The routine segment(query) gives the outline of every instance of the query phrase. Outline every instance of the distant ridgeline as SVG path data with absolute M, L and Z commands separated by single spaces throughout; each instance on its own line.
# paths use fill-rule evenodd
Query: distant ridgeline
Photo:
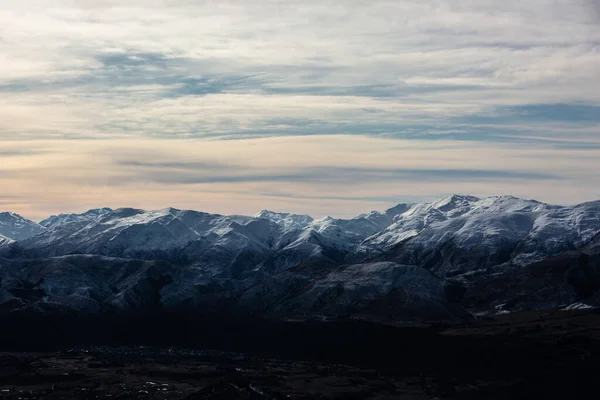
M 103 316 L 109 315 L 211 312 L 260 318 L 304 320 L 358 319 L 376 321 L 460 321 L 474 316 L 532 309 L 590 308 L 600 304 L 600 201 L 571 206 L 558 206 L 507 196 L 483 198 L 454 195 L 431 203 L 401 204 L 383 212 L 372 212 L 349 219 L 324 218 L 315 220 L 309 216 L 263 211 L 254 216 L 226 216 L 168 208 L 157 212 L 129 208 L 91 210 L 85 213 L 54 215 L 38 224 L 13 213 L 0 213 L 0 313 Z

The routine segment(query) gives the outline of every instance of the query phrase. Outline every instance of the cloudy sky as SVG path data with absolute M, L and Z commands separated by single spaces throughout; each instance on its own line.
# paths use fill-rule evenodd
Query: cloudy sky
M 349 216 L 401 202 L 427 200 L 453 193 L 480 195 L 511 194 L 549 202 L 570 204 L 600 198 L 600 1 L 596 0 L 204 0 L 3 0 L 0 6 L 0 207 L 38 220 L 50 213 L 81 211 L 98 206 L 129 206 L 154 209 L 170 206 L 214 212 L 253 214 L 265 208 L 324 216 Z

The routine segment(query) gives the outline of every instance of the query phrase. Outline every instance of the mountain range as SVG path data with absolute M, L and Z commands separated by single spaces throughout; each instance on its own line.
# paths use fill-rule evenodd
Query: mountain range
M 482 314 L 504 313 L 518 310 L 593 307 L 600 305 L 600 200 L 572 206 L 559 206 L 508 196 L 483 197 L 453 195 L 433 202 L 398 205 L 383 212 L 374 211 L 349 219 L 321 218 L 263 210 L 254 216 L 227 216 L 169 208 L 153 212 L 131 208 L 89 210 L 82 214 L 52 215 L 38 224 L 11 212 L 0 213 L 0 312 L 86 313 L 125 312 L 155 312 L 161 310 L 216 310 L 234 315 L 239 312 L 285 319 L 310 318 L 325 319 L 341 317 L 399 321 L 460 320 Z

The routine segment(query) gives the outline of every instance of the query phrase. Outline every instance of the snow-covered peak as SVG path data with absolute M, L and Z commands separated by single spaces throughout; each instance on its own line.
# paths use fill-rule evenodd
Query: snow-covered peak
M 562 206 L 556 206 L 550 205 L 533 200 L 523 199 L 508 195 L 503 196 L 493 196 L 481 199 L 475 203 L 474 202 L 473 213 L 479 213 L 483 212 L 488 213 L 516 212 L 525 212 L 540 211 L 546 209 L 559 208 Z
M 307 215 L 302 215 L 269 211 L 270 210 L 263 210 L 254 216 L 257 218 L 266 219 L 276 223 L 281 226 L 287 231 L 295 229 L 302 229 L 306 227 L 313 222 L 313 218 Z
M 442 199 L 431 204 L 431 207 L 440 211 L 450 218 L 458 216 L 466 213 L 472 210 L 474 204 L 480 200 L 479 198 L 472 196 L 455 194 Z
M 108 208 L 99 208 L 97 209 L 92 209 L 80 214 L 76 213 L 60 214 L 56 215 L 52 215 L 40 222 L 40 226 L 41 225 L 47 228 L 51 228 L 55 226 L 76 222 L 83 223 L 88 223 L 97 219 L 113 211 L 112 209 Z
M 196 257 L 208 250 L 231 252 L 234 257 L 236 251 L 254 248 L 269 248 L 277 245 L 277 241 L 282 235 L 282 229 L 272 221 L 242 216 L 225 216 L 194 211 L 171 208 L 149 211 L 131 208 L 120 208 L 86 219 L 76 218 L 82 221 L 54 225 L 46 232 L 23 243 L 24 250 L 30 254 L 58 255 L 75 253 L 148 258 L 154 257 L 158 254 L 175 254 L 182 255 L 184 249 L 189 247 L 188 252 L 191 256 Z
M 380 232 L 366 239 L 364 244 L 386 249 L 416 236 L 425 228 L 434 227 L 442 223 L 462 216 L 466 217 L 484 214 L 490 214 L 497 215 L 503 213 L 526 212 L 540 212 L 544 210 L 560 209 L 562 207 L 549 205 L 532 200 L 526 200 L 510 196 L 494 196 L 481 199 L 474 196 L 455 194 L 430 203 L 417 203 L 412 205 L 404 212 L 394 217 L 393 223 Z
M 22 240 L 36 235 L 46 230 L 44 227 L 38 224 L 15 213 L 9 212 L 2 212 L 0 215 L 0 235 L 13 240 Z
M 386 210 L 383 214 L 384 214 L 389 217 L 393 218 L 409 210 L 414 204 L 415 203 L 400 203 L 393 207 Z
M 367 237 L 380 231 L 391 223 L 391 219 L 381 213 L 375 212 L 366 215 L 362 215 L 351 219 L 338 219 L 328 216 L 314 221 L 306 228 L 315 231 L 327 238 L 331 241 L 337 243 L 335 247 L 344 248 L 350 245 L 356 245 L 362 241 Z
M 399 262 L 424 263 L 441 273 L 463 272 L 509 262 L 513 265 L 525 266 L 563 252 L 582 247 L 600 238 L 600 202 L 585 203 L 575 206 L 556 206 L 509 196 L 495 196 L 474 201 L 469 199 L 458 207 L 453 204 L 451 210 L 463 208 L 457 216 L 449 213 L 445 206 L 453 202 L 445 201 L 417 205 L 401 215 L 399 220 L 385 230 L 366 239 L 361 246 L 386 251 L 401 243 L 396 253 L 401 252 Z

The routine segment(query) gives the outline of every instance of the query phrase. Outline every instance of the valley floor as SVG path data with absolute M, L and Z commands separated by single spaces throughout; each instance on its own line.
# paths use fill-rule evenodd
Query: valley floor
M 204 350 L 187 347 L 120 345 L 66 347 L 59 351 L 25 352 L 7 351 L 0 353 L 0 397 L 10 399 L 306 399 L 558 399 L 595 398 L 600 388 L 596 372 L 600 363 L 600 313 L 590 311 L 556 312 L 549 313 L 534 312 L 505 315 L 453 327 L 395 327 L 358 323 L 294 323 L 275 328 L 277 337 L 258 329 L 265 341 L 255 339 L 234 343 L 228 340 L 217 344 L 220 350 Z M 256 333 L 249 327 L 248 335 L 251 339 Z

